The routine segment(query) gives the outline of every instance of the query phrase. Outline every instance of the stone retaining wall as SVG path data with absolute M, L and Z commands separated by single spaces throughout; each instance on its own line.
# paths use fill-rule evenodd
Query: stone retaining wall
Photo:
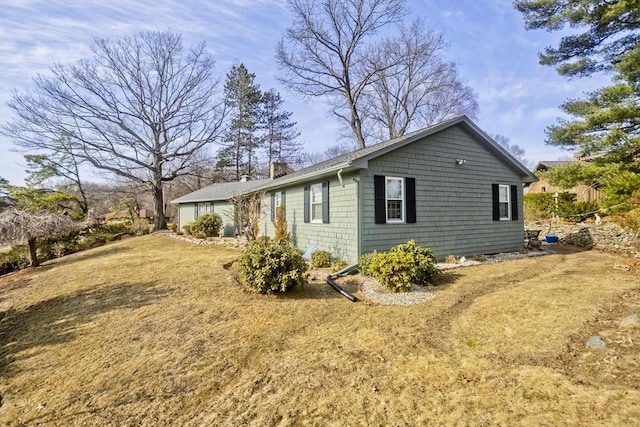
M 540 239 L 543 240 L 546 234 L 553 234 L 557 235 L 560 243 L 589 248 L 595 248 L 608 251 L 627 254 L 640 259 L 640 236 L 613 223 L 604 223 L 597 225 L 592 223 L 564 224 L 553 224 L 549 229 L 549 224 L 539 223 L 526 223 L 526 230 L 533 229 L 543 230 L 540 234 Z

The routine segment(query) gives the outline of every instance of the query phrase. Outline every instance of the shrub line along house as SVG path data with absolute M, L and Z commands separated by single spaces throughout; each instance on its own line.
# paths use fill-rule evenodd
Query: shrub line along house
M 331 252 L 334 257 L 356 264 L 360 255 L 376 250 L 385 251 L 398 244 L 414 238 L 419 245 L 431 248 L 438 258 L 454 255 L 488 254 L 520 250 L 523 246 L 522 185 L 536 181 L 535 176 L 466 116 L 459 116 L 436 125 L 393 139 L 351 152 L 283 176 L 257 180 L 249 180 L 211 185 L 172 201 L 179 206 L 179 228 L 206 212 L 215 212 L 228 219 L 225 223 L 225 234 L 232 233 L 236 228 L 230 218 L 233 207 L 229 200 L 233 195 L 262 192 L 266 194 L 261 213 L 260 234 L 274 236 L 272 220 L 279 205 L 284 204 L 286 221 L 294 244 L 302 250 L 312 246 Z

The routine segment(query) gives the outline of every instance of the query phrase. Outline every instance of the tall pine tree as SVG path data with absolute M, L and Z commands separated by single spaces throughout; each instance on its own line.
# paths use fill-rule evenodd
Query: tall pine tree
M 225 94 L 227 105 L 231 111 L 231 121 L 224 140 L 229 144 L 218 152 L 218 167 L 224 169 L 231 169 L 233 178 L 237 180 L 243 175 L 253 176 L 256 172 L 258 151 L 263 142 L 258 133 L 260 114 L 261 93 L 258 85 L 254 82 L 255 74 L 249 72 L 243 63 L 233 67 L 227 75 L 225 86 Z
M 574 34 L 563 36 L 557 48 L 549 47 L 540 55 L 540 64 L 555 66 L 559 74 L 571 77 L 589 76 L 599 72 L 612 73 L 614 84 L 588 93 L 586 99 L 570 99 L 560 107 L 570 118 L 561 120 L 547 129 L 547 143 L 574 149 L 591 162 L 554 169 L 548 177 L 554 184 L 567 185 L 580 183 L 599 186 L 611 200 L 617 202 L 632 198 L 634 194 L 640 195 L 640 9 L 638 0 L 585 0 L 579 1 L 557 0 L 517 0 L 514 5 L 523 15 L 528 29 L 560 30 L 567 26 L 574 30 Z
M 271 89 L 262 95 L 262 121 L 264 129 L 265 152 L 268 165 L 277 161 L 289 164 L 295 164 L 300 162 L 302 144 L 295 140 L 299 137 L 300 133 L 296 128 L 296 122 L 291 119 L 292 113 L 284 110 L 283 107 L 284 101 L 275 89 Z

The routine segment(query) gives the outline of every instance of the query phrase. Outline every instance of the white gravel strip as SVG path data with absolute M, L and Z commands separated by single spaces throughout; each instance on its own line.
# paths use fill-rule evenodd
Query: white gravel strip
M 383 288 L 381 284 L 375 279 L 367 276 L 361 286 L 360 293 L 368 300 L 383 305 L 394 305 L 407 306 L 424 303 L 432 300 L 436 297 L 435 293 L 422 286 L 416 285 L 412 285 L 410 292 L 399 293 L 391 292 Z

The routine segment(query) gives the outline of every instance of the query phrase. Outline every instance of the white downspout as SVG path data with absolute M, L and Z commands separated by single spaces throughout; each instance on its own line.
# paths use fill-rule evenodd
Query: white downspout
M 342 173 L 343 169 L 341 169 L 337 172 L 337 176 L 341 186 L 342 187 L 344 188 L 344 185 L 341 173 Z

